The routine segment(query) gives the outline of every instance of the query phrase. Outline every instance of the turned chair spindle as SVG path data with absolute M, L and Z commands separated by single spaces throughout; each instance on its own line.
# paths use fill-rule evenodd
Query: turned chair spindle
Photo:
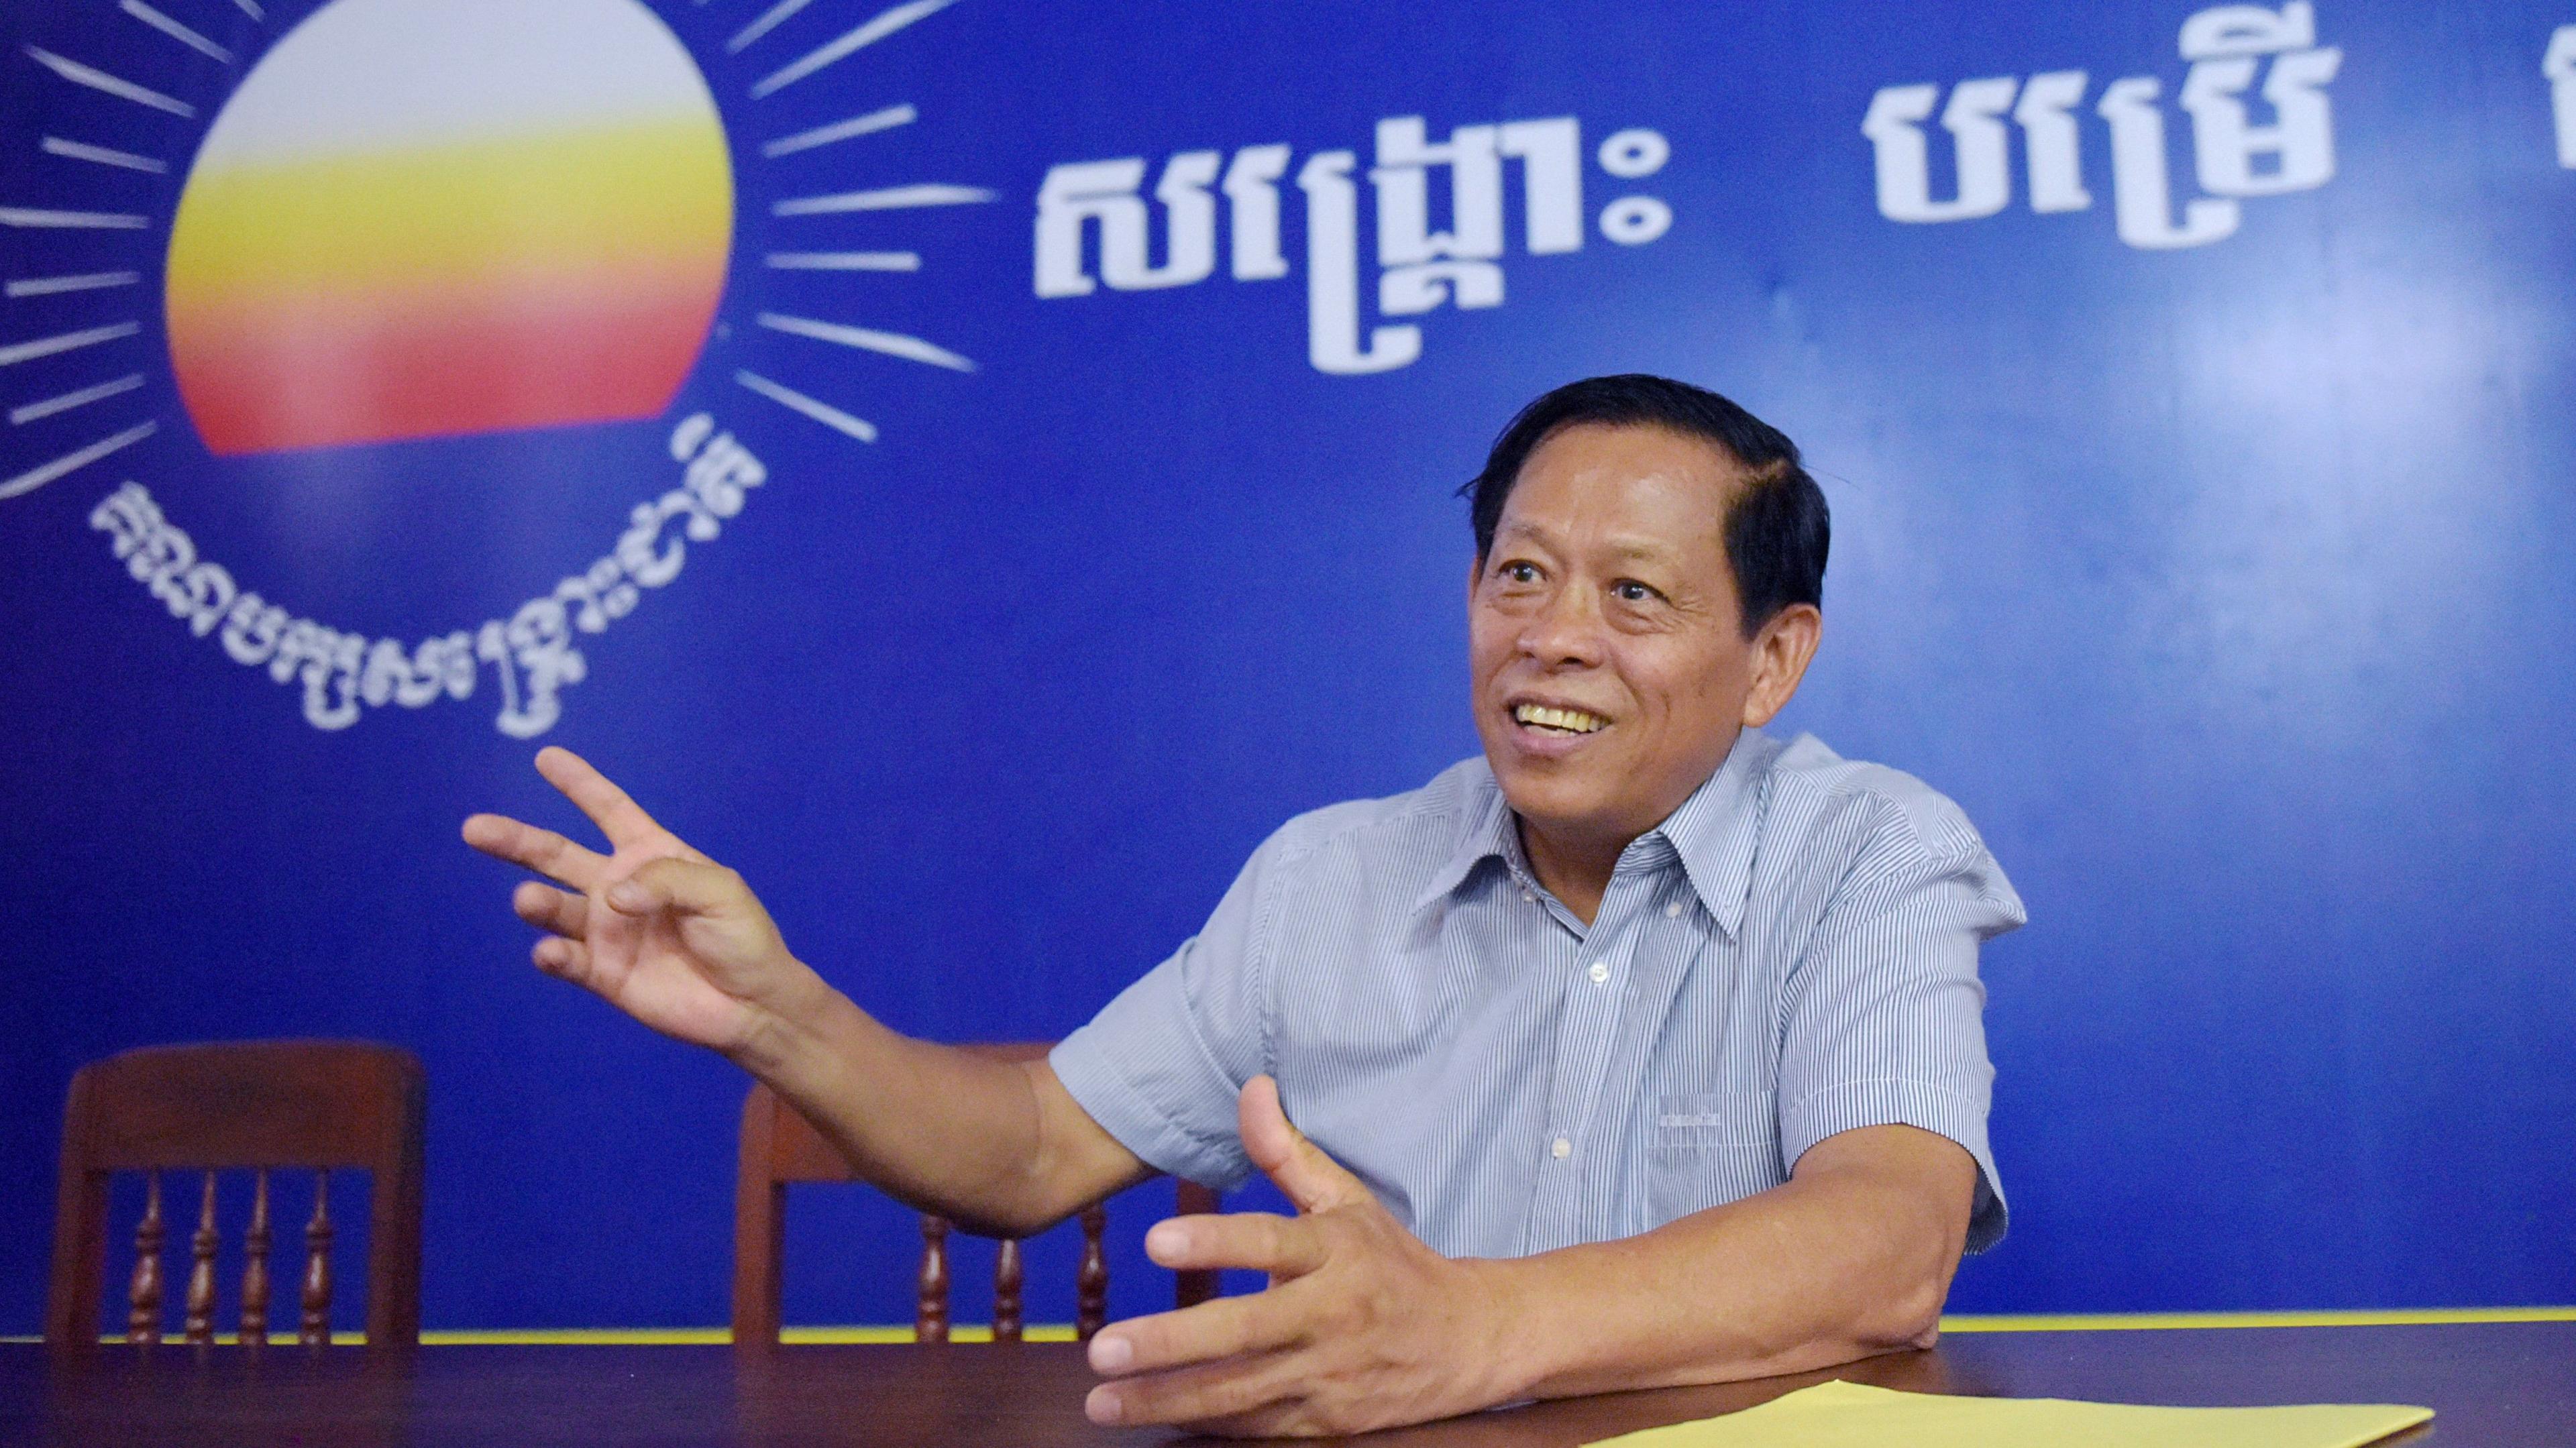
M 325 1345 L 331 1342 L 330 1305 L 332 1282 L 329 1248 L 335 1232 L 328 1214 L 328 1171 L 317 1172 L 313 1213 L 306 1226 L 307 1256 L 301 1284 L 301 1315 L 298 1340 L 302 1344 Z
M 185 1300 L 184 1339 L 190 1344 L 204 1346 L 213 1343 L 215 1285 L 214 1262 L 219 1239 L 216 1228 L 216 1174 L 204 1173 L 200 1218 L 191 1239 L 191 1268 Z
M 1095 1202 L 1080 1213 L 1080 1224 L 1084 1245 L 1077 1276 L 1077 1339 L 1087 1342 L 1106 1322 L 1108 1274 L 1104 1248 L 1106 1213 L 1104 1205 Z
M 1023 1289 L 1024 1275 L 1019 1240 L 1006 1238 L 998 1243 L 996 1262 L 993 1337 L 995 1341 L 1019 1341 L 1023 1339 L 1024 1317 Z
M 147 1174 L 147 1196 L 145 1212 L 138 1226 L 135 1243 L 136 1259 L 128 1290 L 129 1308 L 126 1341 L 138 1344 L 156 1344 L 161 1338 L 163 1287 L 161 1255 L 165 1233 L 161 1200 L 160 1179 L 158 1171 Z
M 949 1275 L 946 1247 L 949 1225 L 945 1219 L 925 1213 L 920 1220 L 924 1247 L 917 1283 L 915 1337 L 920 1342 L 947 1342 L 949 1337 Z
M 262 1169 L 256 1172 L 251 1220 L 244 1234 L 244 1264 L 241 1291 L 241 1316 L 239 1340 L 245 1346 L 263 1346 L 267 1340 L 271 1287 L 267 1260 L 271 1242 L 268 1170 Z

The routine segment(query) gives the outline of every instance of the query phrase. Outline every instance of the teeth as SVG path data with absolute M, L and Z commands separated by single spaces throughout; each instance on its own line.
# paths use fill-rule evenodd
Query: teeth
M 1606 720 L 1585 711 L 1530 704 L 1515 706 L 1514 715 L 1517 722 L 1572 733 L 1591 733 L 1606 727 Z

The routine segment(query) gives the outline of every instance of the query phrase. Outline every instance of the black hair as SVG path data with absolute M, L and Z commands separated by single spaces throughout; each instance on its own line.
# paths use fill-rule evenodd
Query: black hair
M 1556 431 L 1572 425 L 1653 426 L 1716 444 L 1741 467 L 1743 481 L 1727 505 L 1723 536 L 1748 638 L 1793 603 L 1819 606 L 1830 541 L 1830 511 L 1820 488 L 1804 469 L 1795 442 L 1726 397 L 1686 383 L 1647 374 L 1621 374 L 1584 379 L 1558 387 L 1523 407 L 1497 438 L 1480 473 L 1459 490 L 1469 498 L 1478 559 L 1488 556 L 1508 496 L 1531 452 Z

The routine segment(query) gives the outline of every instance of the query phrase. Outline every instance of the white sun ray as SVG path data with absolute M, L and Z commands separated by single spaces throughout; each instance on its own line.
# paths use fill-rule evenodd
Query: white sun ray
M 48 135 L 41 138 L 40 149 L 48 154 L 157 174 L 167 174 L 168 164 L 162 160 L 110 148 Z
M 140 0 L 120 0 L 120 9 L 134 19 L 200 53 L 226 65 L 234 62 L 230 50 Z
M 813 0 L 781 0 L 728 40 L 725 48 L 729 54 L 738 54 L 777 26 L 810 4 Z
M 960 371 L 976 371 L 974 361 L 923 339 L 901 334 L 774 313 L 760 313 L 755 320 L 765 328 Z
M 255 22 L 264 22 L 264 12 L 256 0 L 235 0 L 236 6 Z
M 157 422 L 146 421 L 0 483 L 0 500 L 6 500 L 34 490 L 150 435 L 157 430 Z
M 194 119 L 197 110 L 192 105 L 29 44 L 24 48 L 28 55 L 67 81 L 151 108 L 184 118 Z
M 133 390 L 143 385 L 145 377 L 137 373 L 54 397 L 23 405 L 11 410 L 8 415 L 11 425 L 19 425 L 79 407 Z
M 862 442 L 875 442 L 878 432 L 873 424 L 747 370 L 737 370 L 734 375 L 738 385 Z
M 912 123 L 918 118 L 918 111 L 909 103 L 901 103 L 843 121 L 765 142 L 760 149 L 764 158 L 771 159 L 815 147 Z
M 60 228 L 138 230 L 150 226 L 151 218 L 143 215 L 30 208 L 0 207 L 0 224 L 16 228 Z
M 773 269 L 912 272 L 921 269 L 921 259 L 917 252 L 852 251 L 848 252 L 775 253 L 767 254 L 764 264 Z
M 782 199 L 772 205 L 773 216 L 784 217 L 982 203 L 996 199 L 995 193 L 988 189 L 939 183 L 925 183 L 808 197 Z
M 0 367 L 107 342 L 134 335 L 140 330 L 139 323 L 127 321 L 106 326 L 76 331 L 0 347 Z
M 50 277 L 11 279 L 5 283 L 5 295 L 11 299 L 131 285 L 140 281 L 140 273 L 135 271 L 111 272 Z
M 749 94 L 758 100 L 922 19 L 945 8 L 955 0 L 911 0 L 886 11 L 756 83 Z

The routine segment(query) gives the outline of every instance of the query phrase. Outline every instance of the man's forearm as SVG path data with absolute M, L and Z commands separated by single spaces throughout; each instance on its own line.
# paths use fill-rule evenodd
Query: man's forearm
M 1807 1370 L 1930 1342 L 1960 1252 L 1975 1168 L 1957 1147 L 1909 1127 L 1868 1128 L 1906 1136 L 1878 1142 L 1908 1161 L 1884 1165 L 1867 1161 L 1808 1172 L 1769 1192 L 1684 1218 L 1637 1237 L 1482 1265 L 1499 1278 L 1513 1324 L 1499 1352 L 1502 1389 L 1511 1397 L 1541 1397 L 1730 1380 Z M 1925 1174 L 1962 1184 L 1955 1204 L 1946 1190 L 1926 1191 Z
M 1145 1172 L 1091 1123 L 1062 1120 L 1071 1103 L 1041 1063 L 1013 1063 L 902 1036 L 817 979 L 815 992 L 794 1011 L 778 1014 L 731 1057 L 797 1109 L 845 1154 L 868 1180 L 911 1205 L 949 1217 L 970 1229 L 1025 1236 Z

